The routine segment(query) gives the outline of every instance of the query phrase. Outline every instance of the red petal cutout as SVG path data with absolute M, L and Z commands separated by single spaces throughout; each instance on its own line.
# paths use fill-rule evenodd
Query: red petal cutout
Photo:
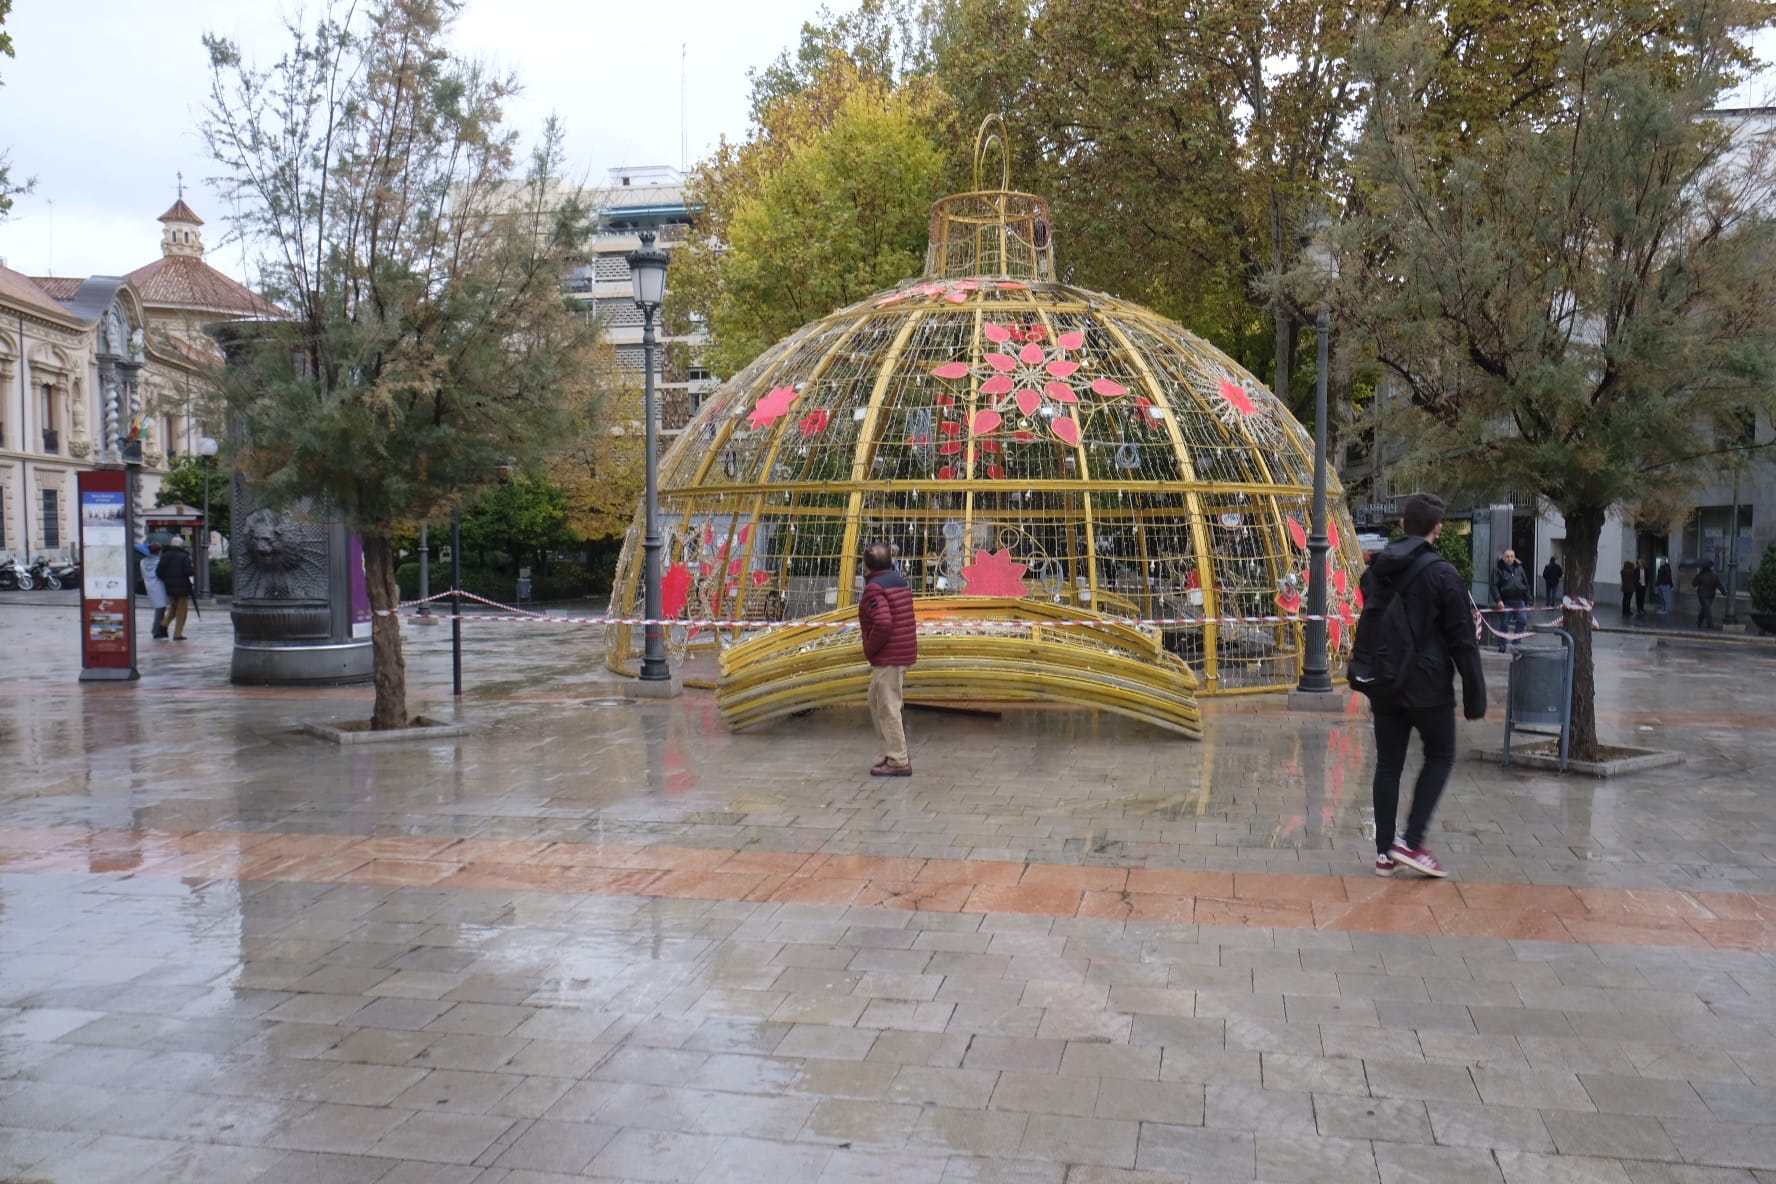
M 1057 345 L 1063 349 L 1071 351 L 1079 350 L 1083 347 L 1085 339 L 1083 332 L 1072 331 L 1060 334 L 1056 340 Z
M 1027 565 L 1015 562 L 1007 551 L 989 552 L 977 549 L 973 562 L 961 569 L 967 592 L 971 595 L 1022 598 L 1028 595 L 1028 590 L 1023 583 L 1023 577 L 1028 569 Z
M 1035 433 L 1025 430 L 1020 430 L 1013 433 L 1013 441 L 1020 443 L 1030 443 L 1036 439 Z
M 945 466 L 938 470 L 936 475 L 939 480 L 952 480 L 957 476 L 956 471 L 953 467 Z
M 1258 410 L 1246 391 L 1240 386 L 1222 379 L 1219 383 L 1219 395 L 1244 416 L 1251 416 Z
M 1003 418 L 995 411 L 987 409 L 977 412 L 972 421 L 972 431 L 977 435 L 983 435 L 991 432 L 1000 426 Z
M 946 441 L 937 447 L 939 455 L 953 455 L 962 451 L 963 445 L 960 441 Z
M 1127 393 L 1128 388 L 1108 379 L 1101 378 L 1093 381 L 1091 389 L 1097 394 L 1103 397 L 1117 397 Z
M 743 561 L 740 559 L 733 559 L 728 566 L 728 573 L 731 577 L 740 575 L 743 567 Z
M 747 524 L 740 529 L 737 537 L 739 544 L 744 545 L 749 541 L 752 530 L 751 524 Z
M 752 582 L 755 587 L 762 587 L 768 584 L 772 580 L 769 571 L 759 570 L 752 573 Z
M 1002 446 L 1001 442 L 995 439 L 985 439 L 978 442 L 978 446 L 981 451 L 992 453 L 998 453 L 1002 451 Z
M 1035 391 L 1027 389 L 1017 391 L 1015 398 L 1017 405 L 1022 413 L 1027 416 L 1035 414 L 1042 402 L 1041 396 Z
M 1065 383 L 1057 382 L 1050 382 L 1045 385 L 1044 391 L 1050 398 L 1062 403 L 1074 404 L 1078 403 L 1078 397 L 1072 388 Z
M 956 435 L 961 433 L 962 429 L 962 425 L 956 421 L 944 420 L 939 426 L 941 433 L 945 435 Z
M 954 290 L 946 293 L 944 299 L 950 302 L 959 304 L 967 301 L 967 292 L 962 290 Z
M 1044 360 L 1046 355 L 1040 346 L 1032 344 L 1025 347 L 1018 356 L 1021 361 L 1029 365 L 1040 365 Z
M 1287 520 L 1287 528 L 1291 537 L 1298 548 L 1305 549 L 1308 544 L 1308 534 L 1301 522 L 1291 515 Z
M 1052 376 L 1058 378 L 1067 378 L 1079 369 L 1079 363 L 1065 360 L 1056 360 L 1048 363 L 1045 370 Z
M 955 402 L 954 398 L 948 395 L 939 393 L 934 400 L 940 407 L 948 407 L 953 406 Z
M 932 373 L 940 378 L 951 379 L 956 379 L 965 377 L 969 374 L 970 368 L 966 362 L 956 361 L 935 368 Z
M 1340 537 L 1336 521 L 1332 520 L 1328 524 L 1329 540 L 1331 548 L 1336 551 L 1341 549 Z
M 713 524 L 706 524 L 704 539 L 704 546 L 714 546 L 715 534 Z
M 994 323 L 988 323 L 983 328 L 983 334 L 990 342 L 1001 343 L 1007 341 L 1011 336 L 1011 330 L 1005 326 Z
M 1328 622 L 1328 639 L 1330 647 L 1334 650 L 1341 648 L 1343 632 L 1343 621 L 1335 617 Z
M 1055 435 L 1069 444 L 1077 446 L 1080 439 L 1080 430 L 1078 422 L 1073 417 L 1056 417 L 1052 422 L 1051 427 Z
M 1016 386 L 1014 381 L 1008 374 L 995 374 L 986 379 L 981 385 L 980 389 L 982 394 L 989 395 L 1001 395 L 1009 392 Z
M 984 355 L 984 360 L 995 369 L 1004 372 L 1013 370 L 1017 365 L 1017 359 L 1008 354 L 1000 353 L 988 353 Z
M 664 617 L 668 619 L 676 618 L 682 611 L 686 603 L 692 582 L 692 576 L 687 566 L 682 563 L 674 563 L 664 575 L 661 582 L 662 594 L 662 612 Z
M 1342 567 L 1333 572 L 1332 579 L 1333 586 L 1340 596 L 1348 595 L 1348 574 Z
M 1002 479 L 1006 476 L 1004 468 L 997 464 L 993 464 L 988 466 L 987 475 L 990 479 Z

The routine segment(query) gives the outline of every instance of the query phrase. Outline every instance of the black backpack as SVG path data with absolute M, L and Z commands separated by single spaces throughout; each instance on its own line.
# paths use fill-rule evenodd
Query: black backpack
M 1427 548 L 1391 585 L 1392 595 L 1382 607 L 1366 605 L 1359 620 L 1348 667 L 1348 682 L 1355 691 L 1373 697 L 1390 698 L 1406 688 L 1416 661 L 1418 649 L 1404 597 L 1407 588 L 1427 569 L 1442 558 L 1434 549 Z

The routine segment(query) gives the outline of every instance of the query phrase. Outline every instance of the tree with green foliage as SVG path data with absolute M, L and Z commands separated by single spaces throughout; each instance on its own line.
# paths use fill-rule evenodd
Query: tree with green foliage
M 942 194 L 945 147 L 953 138 L 950 104 L 927 80 L 898 86 L 862 72 L 846 58 L 834 58 L 809 86 L 765 102 L 759 124 L 743 144 L 725 142 L 691 176 L 690 201 L 700 212 L 691 238 L 674 253 L 672 286 L 677 315 L 703 315 L 710 339 L 702 360 L 715 373 L 728 377 L 787 334 L 832 310 L 922 271 L 929 204 Z
M 560 279 L 583 249 L 591 223 L 584 210 L 559 196 L 560 132 L 551 125 L 523 173 L 514 134 L 502 127 L 502 105 L 516 85 L 452 51 L 453 0 L 374 0 L 329 8 L 311 32 L 292 26 L 289 46 L 271 67 L 257 68 L 230 40 L 209 36 L 210 92 L 202 130 L 228 196 L 239 208 L 236 229 L 261 250 L 260 269 L 269 296 L 294 316 L 231 333 L 237 363 L 217 377 L 219 399 L 248 442 L 236 460 L 272 504 L 325 497 L 362 540 L 373 618 L 375 729 L 408 725 L 393 546 L 397 531 L 428 520 L 507 470 L 525 471 L 562 432 L 595 332 L 563 302 Z
M 1766 262 L 1776 254 L 1776 177 L 1765 132 L 1710 114 L 1743 54 L 1743 38 L 1764 16 L 1762 5 L 1681 0 L 1675 34 L 1646 37 L 1644 6 L 1587 5 L 1572 24 L 1580 32 L 1561 47 L 1549 103 L 1487 125 L 1472 120 L 1456 138 L 1423 97 L 1444 87 L 1435 31 L 1418 28 L 1374 44 L 1363 62 L 1376 93 L 1355 163 L 1358 201 L 1337 239 L 1344 272 L 1332 296 L 1338 320 L 1401 397 L 1388 431 L 1411 441 L 1409 473 L 1442 492 L 1485 497 L 1506 489 L 1534 492 L 1566 519 L 1567 586 L 1577 597 L 1592 597 L 1599 540 L 1609 510 L 1637 498 L 1653 471 L 1669 486 L 1704 478 L 1721 453 L 1714 425 L 1776 403 L 1776 286 Z M 1597 754 L 1591 620 L 1576 613 L 1568 618 L 1578 651 L 1573 721 L 1576 756 Z
M 548 550 L 570 540 L 569 504 L 566 492 L 545 473 L 527 471 L 491 487 L 463 509 L 461 522 L 464 550 L 481 555 L 494 550 L 510 557 L 515 570 Z
M 21 182 L 12 182 L 8 157 L 4 151 L 0 151 L 0 221 L 4 220 L 12 208 L 14 198 L 30 193 L 35 185 L 35 178 L 29 178 Z M 5 20 L 12 7 L 12 0 L 0 0 L 0 56 L 15 57 L 13 40 L 4 28 Z
M 206 457 L 188 454 L 179 458 L 162 480 L 156 495 L 156 504 L 161 506 L 179 504 L 202 508 L 205 503 L 205 477 L 208 473 L 208 502 L 210 510 L 210 529 L 226 537 L 231 534 L 231 481 L 229 472 L 218 464 L 216 457 Z

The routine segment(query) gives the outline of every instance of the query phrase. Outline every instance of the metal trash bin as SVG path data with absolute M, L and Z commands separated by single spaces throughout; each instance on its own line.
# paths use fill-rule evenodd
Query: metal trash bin
M 1521 644 L 1513 651 L 1509 671 L 1502 765 L 1509 767 L 1512 733 L 1516 731 L 1558 735 L 1559 771 L 1566 772 L 1570 747 L 1572 694 L 1574 677 L 1574 641 L 1569 633 L 1550 625 L 1536 625 L 1532 630 L 1535 634 L 1557 638 L 1559 645 Z
M 515 605 L 520 607 L 532 602 L 532 580 L 528 578 L 519 578 L 516 582 L 516 592 Z

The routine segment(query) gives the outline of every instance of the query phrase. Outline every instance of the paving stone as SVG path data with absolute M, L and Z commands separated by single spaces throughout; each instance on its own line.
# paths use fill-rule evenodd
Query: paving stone
M 1238 1181 L 1256 1179 L 1256 1139 L 1251 1132 L 1145 1123 L 1140 1126 L 1138 1155 L 1134 1166 L 1145 1172 L 1177 1173 L 1190 1179 Z
M 1034 1073 L 1057 1073 L 1066 1047 L 1065 1040 L 982 1036 L 972 1041 L 963 1057 L 962 1066 L 968 1068 Z
M 1558 1153 L 1564 1155 L 1650 1160 L 1680 1160 L 1677 1148 L 1659 1124 L 1635 1116 L 1544 1111 L 1541 1117 Z M 1433 1107 L 1433 1123 L 1438 1115 Z
M 1001 1076 L 993 1071 L 937 1068 L 921 1065 L 905 1065 L 897 1070 L 888 1094 L 888 1100 L 928 1106 L 942 1106 L 966 1109 L 983 1109 L 987 1107 Z
M 1441 1145 L 1495 1148 L 1551 1153 L 1556 1150 L 1556 1145 L 1543 1123 L 1541 1114 L 1536 1109 L 1490 1104 L 1481 1106 L 1432 1100 L 1427 1107 L 1436 1142 Z
M 1047 1116 L 1005 1111 L 986 1113 L 975 1110 L 934 1106 L 923 1108 L 913 1128 L 909 1142 L 911 1147 L 981 1156 L 1010 1157 L 1018 1155 L 1026 1132 L 1031 1123 L 1047 1122 Z
M 1490 1152 L 1476 1149 L 1410 1145 L 1375 1141 L 1373 1149 L 1382 1184 L 1502 1184 L 1501 1171 Z
M 494 1166 L 502 1168 L 577 1173 L 586 1167 L 597 1153 L 618 1134 L 617 1128 L 605 1125 L 555 1121 L 544 1119 L 532 1123 L 495 1159 Z
M 1711 1117 L 1711 1112 L 1696 1090 L 1684 1082 L 1603 1074 L 1586 1073 L 1579 1076 L 1589 1097 L 1600 1112 L 1661 1117 L 1705 1119 Z
M 1165 1083 L 1122 1078 L 1104 1078 L 1098 1088 L 1095 1113 L 1098 1117 L 1180 1125 L 1203 1125 L 1205 1117 L 1204 1087 L 1191 1083 Z
M 1379 1098 L 1360 1099 L 1335 1095 L 1315 1095 L 1312 1101 L 1319 1134 L 1364 1139 L 1381 1142 L 1430 1143 L 1434 1138 L 1423 1101 Z
M 369 1148 L 370 1154 L 434 1162 L 466 1164 L 473 1162 L 513 1126 L 513 1120 L 504 1117 L 440 1112 L 414 1113 Z
M 1256 1175 L 1262 1180 L 1297 1181 L 1301 1184 L 1377 1184 L 1379 1178 L 1375 1155 L 1367 1140 L 1331 1138 L 1314 1135 L 1271 1135 L 1259 1133 L 1256 1138 Z
M 1632 1184 L 1621 1163 L 1610 1160 L 1575 1157 L 1554 1157 L 1522 1152 L 1500 1152 L 1495 1154 L 1506 1184 Z
M 725 1141 L 719 1137 L 657 1131 L 635 1131 L 618 1132 L 596 1155 L 589 1166 L 591 1175 L 642 1181 L 660 1181 L 669 1184 L 691 1184 L 714 1161 Z
M 1706 1165 L 1776 1170 L 1776 1124 L 1747 1124 L 1662 1117 L 1659 1121 L 1686 1161 Z

